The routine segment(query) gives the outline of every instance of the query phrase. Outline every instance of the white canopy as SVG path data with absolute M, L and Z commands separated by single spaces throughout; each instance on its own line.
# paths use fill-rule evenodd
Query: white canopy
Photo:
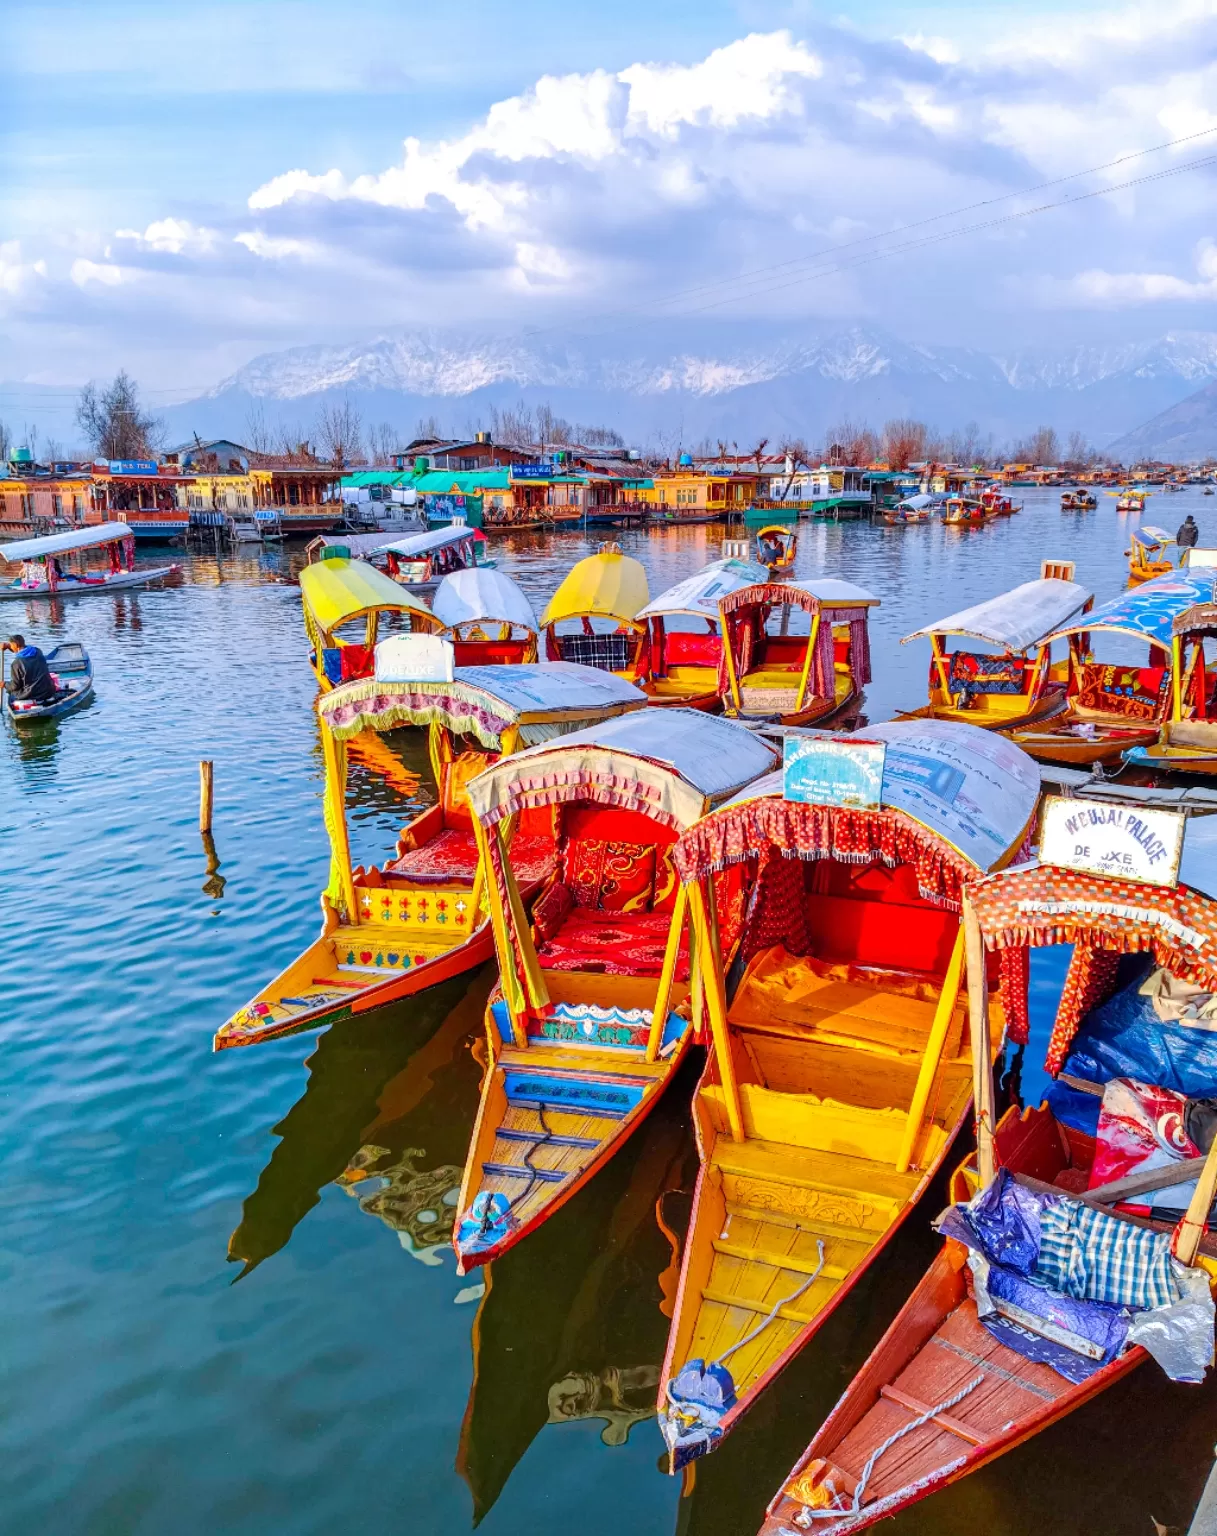
M 773 767 L 777 753 L 762 737 L 733 722 L 698 711 L 670 708 L 642 710 L 610 719 L 504 759 L 469 782 L 469 795 L 476 815 L 488 825 L 502 818 L 529 789 L 553 790 L 556 798 L 579 798 L 602 786 L 611 803 L 628 801 L 637 808 L 660 813 L 684 828 L 693 824 L 709 808 Z
M 851 582 L 837 578 L 820 576 L 783 584 L 793 587 L 800 587 L 828 607 L 843 606 L 880 606 L 880 598 Z
M 1079 584 L 1054 578 L 1032 580 L 996 597 L 955 613 L 922 628 L 905 637 L 902 643 L 936 634 L 967 636 L 1022 652 L 1038 645 L 1049 635 L 1080 613 L 1093 594 Z
M 457 625 L 478 622 L 508 622 L 536 634 L 540 628 L 532 605 L 520 587 L 507 575 L 494 569 L 476 567 L 454 572 L 444 577 L 434 596 L 431 609 L 444 626 L 450 629 Z
M 764 582 L 769 579 L 766 568 L 749 561 L 734 559 L 714 561 L 691 576 L 667 589 L 642 608 L 636 616 L 639 620 L 679 613 L 693 614 L 718 621 L 718 601 L 724 594 L 742 587 Z
M 1175 542 L 1174 536 L 1166 530 L 1150 525 L 1143 525 L 1139 528 L 1132 531 L 1132 538 L 1143 544 L 1155 543 L 1160 544 L 1170 544 Z
M 79 528 L 62 533 L 28 539 L 0 545 L 0 558 L 10 562 L 40 559 L 49 556 L 102 545 L 133 537 L 132 529 L 123 522 L 111 522 L 95 526 Z
M 380 551 L 390 551 L 404 558 L 419 558 L 440 549 L 467 541 L 476 536 L 476 530 L 468 525 L 457 525 L 432 530 L 393 541 L 382 542 L 376 548 Z

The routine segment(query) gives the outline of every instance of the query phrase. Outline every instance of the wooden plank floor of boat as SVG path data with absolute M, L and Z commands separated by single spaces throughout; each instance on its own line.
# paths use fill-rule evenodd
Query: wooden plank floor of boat
M 1028 1360 L 994 1338 L 979 1321 L 974 1301 L 968 1298 L 955 1307 L 894 1380 L 881 1388 L 878 1400 L 830 1454 L 834 1484 L 852 1497 L 869 1456 L 894 1433 L 977 1381 L 959 1403 L 903 1437 L 880 1457 L 866 1486 L 861 1514 L 872 1504 L 945 1469 L 1029 1417 L 1052 1417 L 1055 1403 L 1076 1389 L 1048 1366 Z M 771 1517 L 764 1529 L 776 1530 L 790 1519 L 788 1514 Z M 837 1522 L 817 1518 L 816 1530 L 832 1532 Z
M 584 1172 L 622 1130 L 633 1111 L 566 1108 L 546 1098 L 519 1095 L 507 1098 L 489 1155 L 482 1163 L 476 1192 L 501 1193 L 513 1202 L 513 1218 L 523 1226 Z M 592 1086 L 598 1083 L 648 1089 L 664 1079 L 671 1065 L 597 1051 L 549 1049 L 534 1043 L 525 1050 L 507 1047 L 498 1058 L 498 1071 Z

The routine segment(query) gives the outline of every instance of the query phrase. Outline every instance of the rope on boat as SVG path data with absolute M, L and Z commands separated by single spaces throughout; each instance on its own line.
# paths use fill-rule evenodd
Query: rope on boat
M 533 1155 L 552 1139 L 554 1132 L 548 1127 L 545 1117 L 545 1106 L 543 1101 L 538 1101 L 537 1109 L 542 1135 L 533 1140 L 523 1155 L 523 1163 L 529 1174 L 528 1182 L 520 1193 L 509 1201 L 506 1211 L 495 1217 L 488 1206 L 483 1210 L 477 1236 L 479 1240 L 484 1238 L 488 1226 L 500 1224 L 513 1213 L 517 1205 L 530 1195 L 540 1175 L 539 1171 L 532 1162 Z
M 779 1300 L 764 1319 L 714 1360 L 712 1364 L 723 1365 L 733 1353 L 760 1335 L 775 1319 L 782 1307 L 790 1305 L 803 1295 L 820 1276 L 825 1264 L 825 1244 L 823 1239 L 817 1239 L 818 1261 L 816 1268 L 798 1288 L 788 1296 Z
M 986 1380 L 986 1374 L 982 1371 L 957 1392 L 899 1428 L 876 1448 L 867 1460 L 858 1479 L 850 1506 L 815 1509 L 805 1505 L 800 1515 L 795 1517 L 795 1524 L 807 1530 L 814 1519 L 838 1519 L 856 1514 L 860 1511 L 866 1487 L 877 1463 L 885 1453 L 906 1436 L 957 1405 Z

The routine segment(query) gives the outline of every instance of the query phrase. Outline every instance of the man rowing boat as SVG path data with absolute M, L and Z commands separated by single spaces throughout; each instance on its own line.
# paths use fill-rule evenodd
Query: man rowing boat
M 3 646 L 4 651 L 15 653 L 8 684 L 12 699 L 43 704 L 54 702 L 57 695 L 57 689 L 45 656 L 38 647 L 26 644 L 24 637 L 19 634 L 9 635 Z

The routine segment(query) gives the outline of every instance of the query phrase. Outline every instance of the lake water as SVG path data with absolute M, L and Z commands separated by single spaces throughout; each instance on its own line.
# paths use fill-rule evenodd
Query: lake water
M 0 1530 L 11 1536 L 450 1532 L 749 1536 L 781 1479 L 932 1257 L 940 1186 L 800 1359 L 684 1490 L 657 1470 L 661 1444 L 651 1413 L 695 1160 L 687 1109 L 696 1073 L 688 1069 L 629 1147 L 565 1210 L 485 1274 L 458 1278 L 445 1231 L 478 1098 L 478 1037 L 489 972 L 466 978 L 358 1024 L 213 1057 L 212 1030 L 315 934 L 327 858 L 319 798 L 321 771 L 297 589 L 284 579 L 296 553 L 186 557 L 183 587 L 60 605 L 6 603 L 0 623 L 47 648 L 64 637 L 83 640 L 96 662 L 95 704 L 55 726 L 0 733 L 0 857 L 6 934 L 0 1144 L 0 1262 L 5 1298 L 0 1365 Z M 899 1535 L 1149 1536 L 1152 1520 L 1186 1527 L 1217 1435 L 1217 1387 L 1173 1387 L 1150 1365 L 1036 1441 L 886 1527 Z M 870 719 L 923 699 L 929 647 L 898 640 L 927 620 L 1036 576 L 1044 556 L 1069 557 L 1102 599 L 1123 587 L 1128 527 L 1108 498 L 1091 514 L 1061 514 L 1055 497 L 1027 491 L 1024 514 L 975 531 L 802 524 L 798 571 L 843 574 L 878 593 Z M 595 537 L 570 533 L 496 540 L 490 550 L 540 605 Z M 717 555 L 719 528 L 621 535 L 657 591 Z M 382 858 L 412 805 L 358 768 L 350 784 L 356 858 Z M 215 837 L 224 888 L 209 878 L 197 828 L 198 760 L 215 759 Z M 1217 501 L 1189 492 L 1151 500 L 1147 520 L 1175 525 L 1193 509 L 1205 543 L 1217 544 Z M 1036 965 L 1039 1054 L 1060 957 Z M 406 760 L 425 767 L 422 738 L 405 740 Z

